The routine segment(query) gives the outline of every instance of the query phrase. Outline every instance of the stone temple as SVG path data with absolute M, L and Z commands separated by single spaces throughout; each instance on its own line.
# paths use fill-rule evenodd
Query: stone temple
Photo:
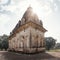
M 45 51 L 45 47 L 44 34 L 47 30 L 43 27 L 43 24 L 41 20 L 39 20 L 38 16 L 34 13 L 32 7 L 28 7 L 22 18 L 17 24 L 10 34 L 9 39 L 8 37 L 9 41 L 9 50 L 12 51 L 16 51 L 26 53 L 35 53 L 43 51 Z

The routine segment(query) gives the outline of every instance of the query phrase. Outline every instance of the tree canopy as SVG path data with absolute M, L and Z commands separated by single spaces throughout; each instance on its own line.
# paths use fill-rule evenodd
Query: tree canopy
M 45 37 L 46 46 L 45 46 L 47 50 L 53 49 L 56 43 L 56 39 L 55 39 L 52 37 Z
M 3 36 L 0 36 L 0 49 L 2 50 L 3 49 L 7 50 L 8 46 L 8 36 L 4 34 Z

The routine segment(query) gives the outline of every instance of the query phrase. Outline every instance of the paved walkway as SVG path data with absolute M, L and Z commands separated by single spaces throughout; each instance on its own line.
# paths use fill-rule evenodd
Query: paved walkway
M 49 52 L 36 54 L 31 55 L 21 54 L 10 52 L 4 51 L 0 51 L 0 60 L 60 60 L 60 52 Z

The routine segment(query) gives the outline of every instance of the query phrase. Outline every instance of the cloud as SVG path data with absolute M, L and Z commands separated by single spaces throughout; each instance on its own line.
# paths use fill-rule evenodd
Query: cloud
M 0 5 L 1 5 L 5 6 L 10 4 L 11 2 L 11 0 L 1 0 Z
M 0 34 L 6 33 L 6 30 L 4 26 L 6 22 L 7 23 L 8 20 L 9 22 L 9 16 L 4 14 L 2 15 L 0 15 L 0 29 L 1 27 L 0 32 L 1 30 Z
M 53 3 L 50 3 L 51 7 L 54 13 L 55 12 L 56 12 L 60 11 L 60 1 L 58 0 L 53 0 Z
M 5 23 L 9 20 L 9 16 L 4 14 L 2 15 L 0 15 L 0 23 L 1 25 Z M 7 19 L 6 20 L 6 18 L 7 18 Z M 2 21 L 3 20 L 5 21 Z
M 6 7 L 7 5 L 7 8 L 9 4 L 10 5 L 11 0 L 1 0 L 0 5 L 0 14 L 8 14 L 9 16 L 10 12 L 11 11 L 6 10 L 5 6 Z

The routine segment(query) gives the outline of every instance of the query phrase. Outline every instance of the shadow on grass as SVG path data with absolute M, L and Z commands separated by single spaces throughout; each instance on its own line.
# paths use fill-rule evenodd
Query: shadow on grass
M 55 59 L 53 60 L 57 59 L 55 60 L 60 60 L 60 58 L 55 57 L 51 55 L 48 53 L 42 53 L 30 54 L 21 54 L 23 53 L 19 54 L 21 53 L 8 52 L 4 52 L 3 54 L 6 60 L 48 60 Z

